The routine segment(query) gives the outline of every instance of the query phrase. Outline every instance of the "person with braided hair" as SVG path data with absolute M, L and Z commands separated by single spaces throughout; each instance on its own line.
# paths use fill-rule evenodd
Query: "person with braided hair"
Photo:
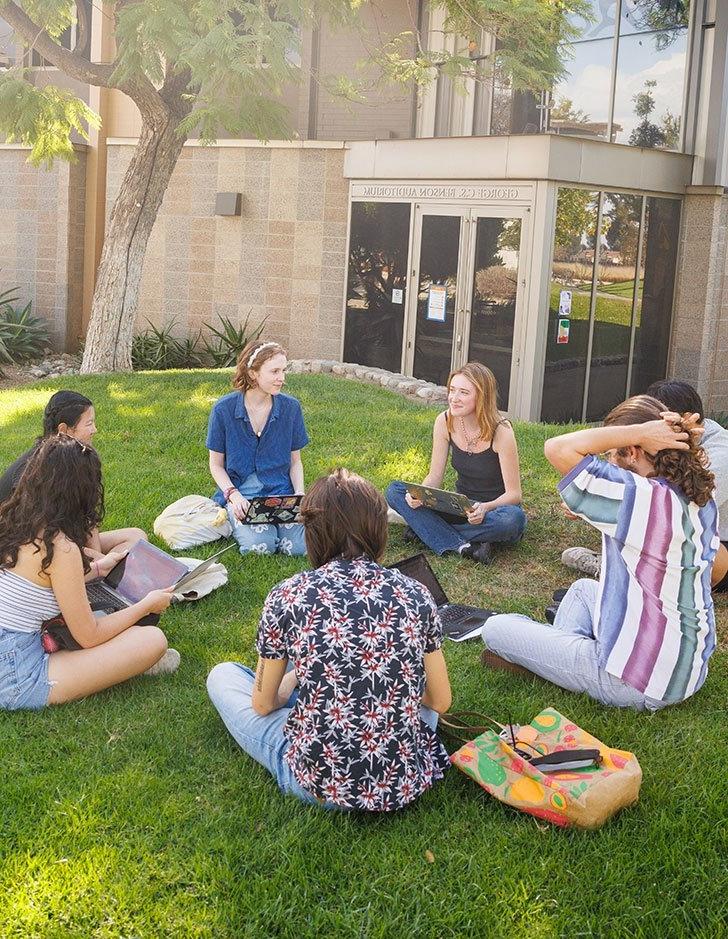
M 59 390 L 52 395 L 45 407 L 43 421 L 43 432 L 30 449 L 17 458 L 5 471 L 0 480 L 0 504 L 9 499 L 18 484 L 29 461 L 46 438 L 60 433 L 72 437 L 83 445 L 90 446 L 97 431 L 95 420 L 95 409 L 92 401 L 84 395 L 70 390 Z M 131 547 L 141 539 L 147 540 L 147 535 L 141 528 L 132 527 L 101 532 L 95 528 L 91 531 L 85 550 L 86 554 L 94 563 L 90 576 L 105 576 L 126 554 Z
M 563 476 L 558 488 L 566 508 L 602 533 L 601 579 L 578 579 L 565 594 L 551 626 L 514 614 L 493 615 L 483 627 L 483 663 L 489 666 L 539 675 L 568 690 L 585 692 L 603 704 L 653 711 L 684 700 L 702 687 L 716 640 L 710 573 L 719 544 L 717 507 L 713 498 L 714 478 L 700 443 L 699 414 L 685 415 L 665 411 L 663 402 L 644 394 L 628 399 L 608 413 L 603 427 L 581 430 L 551 438 L 545 444 L 545 457 Z

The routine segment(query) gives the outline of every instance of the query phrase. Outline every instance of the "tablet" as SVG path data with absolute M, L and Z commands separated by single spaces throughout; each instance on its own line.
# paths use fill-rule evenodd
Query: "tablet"
M 422 502 L 424 506 L 438 512 L 454 515 L 467 519 L 467 511 L 475 503 L 466 496 L 458 493 L 412 483 L 404 483 L 409 494 L 414 498 Z
M 256 497 L 250 498 L 248 510 L 243 520 L 243 524 L 290 524 L 298 521 L 300 506 L 303 496 L 298 495 Z

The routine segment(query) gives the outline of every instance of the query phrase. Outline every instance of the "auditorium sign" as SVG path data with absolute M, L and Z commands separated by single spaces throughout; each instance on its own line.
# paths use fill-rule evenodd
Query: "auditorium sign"
M 371 183 L 353 183 L 351 189 L 352 198 L 400 199 L 427 200 L 488 201 L 530 201 L 532 194 L 532 188 L 499 184 L 421 183 Z

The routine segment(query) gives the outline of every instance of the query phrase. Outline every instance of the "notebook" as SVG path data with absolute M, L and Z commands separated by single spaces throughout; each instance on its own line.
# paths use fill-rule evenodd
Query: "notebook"
M 451 603 L 424 554 L 420 553 L 390 566 L 399 570 L 404 574 L 424 585 L 432 594 L 442 623 L 445 636 L 454 641 L 459 642 L 472 638 L 479 637 L 484 623 L 495 612 L 486 609 L 460 604 Z

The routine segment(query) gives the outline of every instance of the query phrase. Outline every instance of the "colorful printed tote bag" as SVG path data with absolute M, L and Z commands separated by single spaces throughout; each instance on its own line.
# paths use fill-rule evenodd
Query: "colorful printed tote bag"
M 548 707 L 535 717 L 530 724 L 514 728 L 517 750 L 495 730 L 486 730 L 451 755 L 451 762 L 499 800 L 520 810 L 563 827 L 598 828 L 615 813 L 638 800 L 642 776 L 640 765 L 634 754 L 607 746 L 554 709 Z M 557 751 L 595 747 L 601 754 L 601 765 L 583 769 L 543 773 L 516 751 L 545 755 Z

